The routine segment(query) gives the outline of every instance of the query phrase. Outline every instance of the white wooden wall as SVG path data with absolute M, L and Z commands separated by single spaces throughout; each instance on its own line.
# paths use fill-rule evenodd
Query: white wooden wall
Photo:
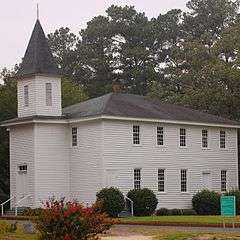
M 77 199 L 81 202 L 88 203 L 90 204 L 95 202 L 96 198 L 96 192 L 100 190 L 103 186 L 103 177 L 102 154 L 102 125 L 101 121 L 93 121 L 89 122 L 74 124 L 71 125 L 69 131 L 71 131 L 71 127 L 78 127 L 78 146 L 73 147 L 71 146 L 70 160 L 71 172 L 71 194 L 73 199 Z M 71 139 L 69 140 L 70 144 L 71 144 Z
M 51 77 L 37 76 L 31 78 L 18 80 L 18 117 L 22 117 L 38 115 L 53 116 L 62 116 L 61 97 L 61 78 Z M 46 106 L 46 91 L 45 84 L 48 83 L 52 83 L 52 106 Z M 29 86 L 29 106 L 25 107 L 24 104 L 24 88 L 25 84 Z
M 69 135 L 68 126 L 61 124 L 36 124 L 35 127 L 35 192 L 36 204 L 37 206 L 41 205 L 41 202 L 49 199 L 49 197 L 53 197 L 60 198 L 64 197 L 69 201 L 70 181 L 69 148 Z
M 23 126 L 18 126 L 10 128 L 10 196 L 16 196 L 17 179 L 18 165 L 23 164 L 27 164 L 28 168 L 28 187 L 27 185 L 28 192 L 31 196 L 27 201 L 29 207 L 35 207 L 35 173 L 34 168 L 35 170 L 34 157 L 34 126 L 31 124 Z M 12 202 L 14 206 L 15 198 Z
M 110 121 L 104 121 L 104 151 L 103 155 L 105 174 L 105 186 L 114 185 L 120 188 L 124 193 L 133 188 L 133 174 L 134 168 L 142 168 L 142 187 L 146 187 L 152 189 L 158 197 L 159 201 L 158 207 L 177 208 L 191 208 L 191 203 L 192 195 L 203 188 L 202 179 L 202 172 L 206 171 L 211 171 L 212 177 L 212 190 L 220 191 L 220 170 L 227 170 L 228 189 L 237 188 L 238 182 L 237 151 L 237 132 L 233 129 L 226 129 L 226 150 L 220 150 L 219 145 L 219 128 L 209 127 L 209 149 L 202 149 L 201 144 L 201 133 L 202 127 L 194 126 L 187 126 L 147 123 L 136 123 L 124 121 Z M 158 168 L 162 168 L 166 169 L 165 176 L 165 193 L 159 193 L 157 189 L 157 178 Z M 180 169 L 188 169 L 188 193 L 180 193 Z M 141 146 L 134 146 L 132 143 L 132 128 L 133 124 L 140 125 L 141 141 Z M 165 132 L 165 146 L 161 147 L 156 145 L 156 126 L 164 126 Z M 186 128 L 187 132 L 187 148 L 179 148 L 179 128 Z

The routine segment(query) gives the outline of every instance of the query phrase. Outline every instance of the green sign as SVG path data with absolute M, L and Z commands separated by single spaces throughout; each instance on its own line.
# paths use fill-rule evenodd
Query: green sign
M 221 216 L 231 217 L 236 216 L 236 201 L 235 196 L 221 196 Z

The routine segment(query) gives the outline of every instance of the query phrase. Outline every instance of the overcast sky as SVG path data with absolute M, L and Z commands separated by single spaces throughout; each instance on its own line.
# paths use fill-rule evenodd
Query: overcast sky
M 77 33 L 80 29 L 85 27 L 87 22 L 97 15 L 104 14 L 106 9 L 112 4 L 119 5 L 133 5 L 138 11 L 145 12 L 149 18 L 158 16 L 159 13 L 164 13 L 171 9 L 176 8 L 186 9 L 185 5 L 188 0 L 37 0 L 0 0 L 1 5 L 0 22 L 0 69 L 4 67 L 12 68 L 15 63 L 19 63 L 25 52 L 36 18 L 36 6 L 38 1 L 40 8 L 40 20 L 46 34 L 52 32 L 56 29 L 62 27 L 69 27 L 73 32 Z

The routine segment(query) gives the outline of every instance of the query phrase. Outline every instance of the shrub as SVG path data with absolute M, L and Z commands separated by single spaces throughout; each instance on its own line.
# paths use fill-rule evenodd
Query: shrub
M 161 208 L 157 210 L 156 213 L 157 216 L 165 216 L 169 215 L 169 210 L 166 208 Z
M 98 234 L 103 232 L 109 229 L 111 224 L 109 220 L 104 213 L 102 214 L 96 211 L 96 206 L 89 207 L 85 207 L 77 202 L 69 202 L 65 203 L 64 200 L 57 201 L 53 199 L 49 201 L 45 203 L 44 207 L 45 207 L 41 213 L 35 221 L 37 229 L 39 233 L 39 239 L 44 240 L 79 240 L 94 239 Z
M 38 216 L 42 213 L 43 209 L 44 208 L 37 208 L 33 209 L 29 208 L 26 208 L 21 214 L 21 216 L 27 216 L 31 217 Z
M 180 209 L 173 209 L 169 210 L 170 212 L 169 216 L 170 215 L 182 215 L 182 210 Z
M 189 216 L 193 215 L 197 215 L 196 211 L 192 209 L 182 209 L 182 215 Z
M 125 202 L 123 194 L 116 188 L 110 187 L 112 188 L 105 188 L 98 192 L 96 196 L 97 196 L 97 201 L 100 205 L 100 207 L 101 211 L 106 213 L 110 216 L 113 217 L 117 217 L 120 212 L 123 211 L 123 210 L 125 206 Z
M 193 209 L 198 213 L 196 214 L 205 215 L 219 215 L 220 211 L 220 194 L 216 193 L 217 192 L 207 190 L 203 190 L 203 191 L 197 193 L 193 196 L 192 201 Z
M 153 191 L 149 190 L 151 189 L 143 188 L 145 189 L 138 189 L 130 190 L 127 195 L 133 202 L 134 214 L 134 215 L 139 216 L 148 216 L 153 214 L 157 206 L 158 202 L 158 201 Z
M 9 223 L 5 221 L 1 221 L 0 224 L 0 234 L 11 233 L 15 232 L 17 228 L 17 223 L 9 224 Z
M 237 215 L 240 215 L 240 191 L 238 190 L 232 190 L 228 192 L 224 195 L 229 196 L 235 196 L 236 198 L 236 209 Z

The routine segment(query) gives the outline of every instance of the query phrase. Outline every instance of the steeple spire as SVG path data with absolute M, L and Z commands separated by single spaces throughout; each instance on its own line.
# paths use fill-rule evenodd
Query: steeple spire
M 37 20 L 39 20 L 39 4 L 37 2 Z
M 59 70 L 49 47 L 48 43 L 41 25 L 39 19 L 37 19 L 26 51 L 21 65 L 19 70 L 17 73 L 17 77 L 21 77 L 20 78 L 29 76 L 34 75 L 50 75 L 59 76 Z

